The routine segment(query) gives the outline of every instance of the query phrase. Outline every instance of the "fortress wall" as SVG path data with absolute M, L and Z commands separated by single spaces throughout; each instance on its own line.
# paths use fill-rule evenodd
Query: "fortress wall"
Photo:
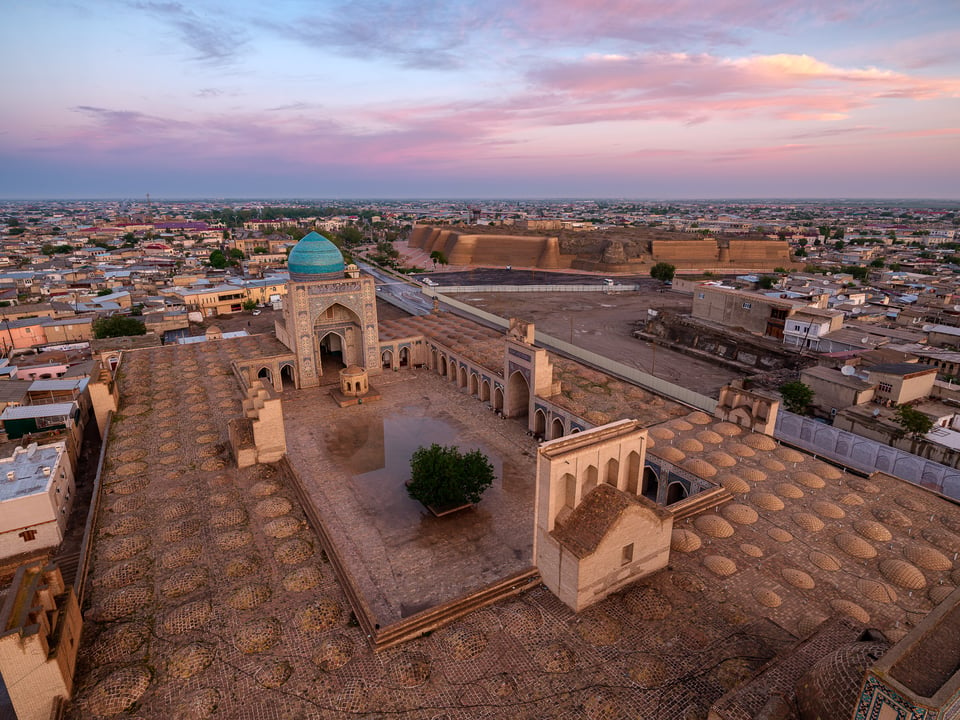
M 408 243 L 410 247 L 425 249 L 428 239 L 433 231 L 432 227 L 415 225 L 411 231 Z
M 787 241 L 771 240 L 729 240 L 731 262 L 742 264 L 750 264 L 755 262 L 780 264 L 785 266 L 791 263 L 789 247 Z
M 717 242 L 713 239 L 706 239 L 702 240 L 653 240 L 651 249 L 654 262 L 667 262 L 675 265 L 706 264 L 712 265 L 717 263 L 719 256 Z
M 427 226 L 417 226 L 412 230 L 409 242 L 410 246 L 423 249 L 427 253 L 441 251 L 452 265 L 484 265 L 530 267 L 549 269 L 568 267 L 572 258 L 561 257 L 558 237 L 481 234 L 466 234 L 452 230 L 435 228 Z
M 534 237 L 498 235 L 456 235 L 448 245 L 451 249 L 448 256 L 452 264 L 504 265 L 514 265 L 528 267 L 536 267 L 546 248 L 546 237 Z

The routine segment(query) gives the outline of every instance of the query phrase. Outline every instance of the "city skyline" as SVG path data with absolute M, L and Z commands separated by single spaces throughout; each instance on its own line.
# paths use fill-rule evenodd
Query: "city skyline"
M 7 93 L 0 115 L 0 198 L 116 197 L 413 197 L 860 198 L 955 198 L 959 193 L 954 164 L 960 153 L 960 35 L 957 9 L 947 1 L 907 8 L 893 2 L 814 2 L 735 0 L 699 7 L 691 3 L 542 1 L 481 4 L 368 1 L 345 4 L 280 2 L 265 8 L 252 3 L 99 2 L 89 7 L 50 0 L 6 9 L 0 36 Z

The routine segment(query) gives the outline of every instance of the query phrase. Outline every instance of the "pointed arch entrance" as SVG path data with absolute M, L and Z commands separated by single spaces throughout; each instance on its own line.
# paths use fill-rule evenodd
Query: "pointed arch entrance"
M 273 385 L 273 380 L 272 373 L 270 369 L 266 367 L 262 367 L 257 373 L 257 377 L 267 381 L 263 384 L 270 387 L 274 386 Z
M 686 488 L 679 482 L 673 482 L 668 487 L 666 504 L 670 505 L 687 497 L 688 495 Z
M 527 416 L 529 411 L 529 406 L 530 394 L 528 382 L 524 376 L 520 371 L 516 371 L 510 377 L 508 381 L 507 392 L 507 400 L 509 405 L 505 410 L 506 417 L 514 417 L 518 418 Z
M 321 374 L 334 379 L 338 377 L 339 370 L 347 366 L 345 355 L 345 338 L 337 331 L 328 331 L 319 337 L 318 343 L 321 366 Z
M 644 497 L 656 502 L 659 494 L 659 479 L 653 468 L 647 466 L 643 469 L 641 493 Z
M 545 437 L 546 429 L 546 415 L 543 410 L 537 409 L 534 420 L 534 433 L 540 438 Z
M 280 369 L 280 376 L 283 389 L 292 389 L 296 388 L 296 381 L 294 368 L 292 364 L 283 364 Z
M 564 428 L 563 421 L 559 418 L 554 418 L 554 419 L 551 425 L 551 432 L 550 439 L 556 439 L 564 436 Z

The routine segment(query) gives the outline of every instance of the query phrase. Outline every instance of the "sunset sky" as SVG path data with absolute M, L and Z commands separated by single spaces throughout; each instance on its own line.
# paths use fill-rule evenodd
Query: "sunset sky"
M 0 198 L 74 197 L 408 197 L 614 197 L 637 198 L 846 197 L 960 198 L 960 2 L 953 0 L 474 0 L 230 1 L 8 0 L 0 6 Z

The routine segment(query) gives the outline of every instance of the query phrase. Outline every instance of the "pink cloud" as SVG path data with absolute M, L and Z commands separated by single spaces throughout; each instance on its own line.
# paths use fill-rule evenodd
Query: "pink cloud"
M 528 78 L 536 91 L 565 95 L 567 102 L 559 111 L 573 121 L 585 121 L 601 112 L 611 119 L 658 116 L 688 120 L 728 112 L 765 111 L 780 119 L 829 121 L 845 119 L 852 111 L 888 99 L 919 100 L 960 96 L 960 80 L 953 78 L 925 78 L 874 67 L 840 68 L 806 55 L 782 54 L 729 59 L 706 54 L 666 53 L 645 53 L 634 55 L 594 55 L 578 61 L 552 63 L 532 72 Z

